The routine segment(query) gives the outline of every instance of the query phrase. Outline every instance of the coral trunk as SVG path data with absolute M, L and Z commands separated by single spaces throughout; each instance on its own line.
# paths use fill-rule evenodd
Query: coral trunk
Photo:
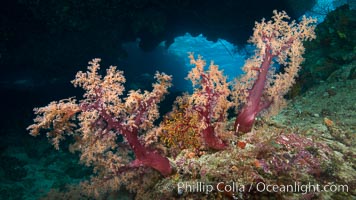
M 151 167 L 155 169 L 160 172 L 163 176 L 167 176 L 171 174 L 172 172 L 172 168 L 171 168 L 169 160 L 158 153 L 158 152 L 148 149 L 142 145 L 138 139 L 137 135 L 137 131 L 131 131 L 133 132 L 125 131 L 123 133 L 127 140 L 134 153 L 136 158 L 131 165 L 132 166 L 134 167 L 145 166 Z
M 210 148 L 217 150 L 222 150 L 226 148 L 226 144 L 221 141 L 221 139 L 216 136 L 214 132 L 214 128 L 213 126 L 209 126 L 203 130 L 202 133 L 203 138 L 206 145 Z
M 270 101 L 264 102 L 260 101 L 264 90 L 267 78 L 267 74 L 272 61 L 273 56 L 269 47 L 267 47 L 265 51 L 265 55 L 259 71 L 258 77 L 252 88 L 249 92 L 249 95 L 246 103 L 237 117 L 235 123 L 235 132 L 241 132 L 245 133 L 251 131 L 253 125 L 256 117 L 260 111 L 264 109 L 269 107 L 272 102 Z

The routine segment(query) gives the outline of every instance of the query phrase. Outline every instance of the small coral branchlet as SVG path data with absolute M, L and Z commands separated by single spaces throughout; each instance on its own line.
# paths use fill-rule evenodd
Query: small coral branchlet
M 34 109 L 35 113 L 37 116 L 34 120 L 35 124 L 31 125 L 27 128 L 32 136 L 36 136 L 40 134 L 41 129 L 48 129 L 47 136 L 52 139 L 52 143 L 57 150 L 59 149 L 59 144 L 61 140 L 63 140 L 65 135 L 69 135 L 73 134 L 77 126 L 77 125 L 71 121 L 76 117 L 76 113 L 80 112 L 80 108 L 74 99 L 71 98 L 62 100 L 58 102 L 54 101 L 47 106 L 39 108 Z
M 218 70 L 218 66 L 211 62 L 208 70 L 204 70 L 206 63 L 200 56 L 196 60 L 193 54 L 189 55 L 191 65 L 192 64 L 196 66 L 189 72 L 187 79 L 191 80 L 194 88 L 194 92 L 189 98 L 189 102 L 188 113 L 197 113 L 199 117 L 199 127 L 204 142 L 207 147 L 218 150 L 222 150 L 227 146 L 216 134 L 216 129 L 219 123 L 225 122 L 227 117 L 227 111 L 231 105 L 227 98 L 230 93 L 229 86 L 226 81 L 226 77 L 223 76 L 222 71 Z
M 59 141 L 63 139 L 65 135 L 74 135 L 76 142 L 71 149 L 81 151 L 81 160 L 88 165 L 93 165 L 98 169 L 107 168 L 111 170 L 108 174 L 118 174 L 122 168 L 132 167 L 147 166 L 158 170 L 161 174 L 166 176 L 170 174 L 172 170 L 168 159 L 154 150 L 146 148 L 139 138 L 139 132 L 147 130 L 153 127 L 153 122 L 159 116 L 157 103 L 161 101 L 167 92 L 167 88 L 171 86 L 171 77 L 163 73 L 156 73 L 155 78 L 157 82 L 153 84 L 153 89 L 151 92 L 145 91 L 129 91 L 127 98 L 119 98 L 123 95 L 125 79 L 122 71 L 116 70 L 116 67 L 112 66 L 106 71 L 106 77 L 101 77 L 98 73 L 100 59 L 94 59 L 89 63 L 88 72 L 78 72 L 75 79 L 71 82 L 77 87 L 81 87 L 85 90 L 84 99 L 78 103 L 73 99 L 64 100 L 57 102 L 53 102 L 45 107 L 34 109 L 37 116 L 34 124 L 28 127 L 32 135 L 38 135 L 41 129 L 47 130 L 47 136 L 51 139 L 57 149 Z M 122 135 L 125 141 L 125 145 L 117 145 L 118 135 Z M 128 155 L 129 148 L 135 153 L 135 160 L 130 163 L 130 158 Z M 79 123 L 79 129 L 75 129 L 76 125 L 74 123 L 75 118 Z
M 243 69 L 246 73 L 244 77 L 237 81 L 235 88 L 235 101 L 245 103 L 235 120 L 235 130 L 242 132 L 249 132 L 253 126 L 256 116 L 262 111 L 271 107 L 271 112 L 279 110 L 284 104 L 284 96 L 295 82 L 294 80 L 297 75 L 298 71 L 303 60 L 302 54 L 304 53 L 303 41 L 315 38 L 314 28 L 315 19 L 303 17 L 300 23 L 294 21 L 288 23 L 289 16 L 284 12 L 279 12 L 275 11 L 271 21 L 266 22 L 264 19 L 259 23 L 256 22 L 253 35 L 249 41 L 256 46 L 255 55 L 247 61 Z M 284 73 L 274 74 L 275 69 L 272 67 L 275 62 L 281 65 L 285 66 Z

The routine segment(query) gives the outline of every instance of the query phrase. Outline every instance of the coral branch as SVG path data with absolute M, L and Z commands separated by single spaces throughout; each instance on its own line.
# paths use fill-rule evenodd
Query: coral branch
M 244 67 L 246 74 L 238 83 L 235 87 L 236 92 L 235 97 L 237 101 L 244 102 L 244 106 L 237 116 L 235 123 L 235 131 L 248 132 L 252 129 L 255 119 L 260 112 L 272 106 L 271 113 L 279 110 L 284 104 L 283 97 L 292 85 L 303 60 L 302 55 L 304 51 L 302 41 L 309 40 L 315 38 L 314 30 L 315 26 L 313 24 L 316 20 L 303 17 L 302 21 L 297 25 L 293 20 L 290 24 L 286 20 L 290 19 L 285 12 L 279 12 L 275 11 L 271 21 L 265 22 L 263 19 L 261 23 L 256 23 L 253 35 L 250 40 L 251 43 L 255 44 L 256 48 L 255 56 L 247 61 Z M 275 69 L 272 67 L 274 62 L 286 66 L 283 74 L 272 75 Z M 256 66 L 260 67 L 256 71 Z
M 107 71 L 106 76 L 102 78 L 98 73 L 100 59 L 94 59 L 89 63 L 88 72 L 77 72 L 76 79 L 71 82 L 76 86 L 82 87 L 86 91 L 84 95 L 85 98 L 77 104 L 74 99 L 64 100 L 57 102 L 52 102 L 49 106 L 41 108 L 35 110 L 37 115 L 35 123 L 28 128 L 32 135 L 38 135 L 41 129 L 48 130 L 47 136 L 51 138 L 56 148 L 58 148 L 59 141 L 64 139 L 64 133 L 67 134 L 75 135 L 76 142 L 73 146 L 74 150 L 79 150 L 82 154 L 80 159 L 88 165 L 93 165 L 98 170 L 107 168 L 112 171 L 106 174 L 110 174 L 118 172 L 120 168 L 131 167 L 147 166 L 155 169 L 165 176 L 171 174 L 172 170 L 168 159 L 160 154 L 156 151 L 146 148 L 139 138 L 139 131 L 143 131 L 147 130 L 153 126 L 153 121 L 159 116 L 157 103 L 163 99 L 164 95 L 168 92 L 167 88 L 171 86 L 171 77 L 163 73 L 161 74 L 157 72 L 155 76 L 157 83 L 153 84 L 153 88 L 152 92 L 130 91 L 124 102 L 120 97 L 123 93 L 124 89 L 123 84 L 125 81 L 122 71 L 117 71 L 115 66 L 111 66 Z M 122 135 L 135 156 L 135 160 L 129 165 L 130 160 L 126 148 L 117 144 L 117 139 L 118 135 Z M 80 129 L 73 131 L 75 120 L 79 121 Z
M 226 99 L 230 93 L 226 79 L 222 74 L 222 72 L 218 70 L 218 66 L 211 63 L 208 71 L 204 71 L 205 62 L 199 55 L 198 59 L 195 59 L 193 54 L 189 54 L 190 62 L 196 66 L 188 75 L 188 79 L 190 79 L 195 87 L 194 92 L 190 98 L 189 97 L 190 112 L 197 112 L 200 119 L 200 127 L 203 140 L 208 147 L 213 149 L 220 150 L 224 149 L 227 145 L 217 137 L 216 132 L 217 124 L 222 123 L 226 118 L 226 112 L 232 104 Z

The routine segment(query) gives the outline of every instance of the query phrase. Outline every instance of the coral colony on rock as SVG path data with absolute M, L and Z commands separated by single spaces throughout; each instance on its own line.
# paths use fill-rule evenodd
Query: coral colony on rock
M 60 149 L 62 140 L 71 137 L 70 151 L 79 153 L 81 163 L 93 168 L 93 176 L 88 180 L 61 190 L 53 190 L 44 198 L 51 199 L 118 199 L 127 191 L 133 195 L 135 199 L 330 199 L 352 199 L 350 192 L 355 188 L 355 174 L 344 175 L 344 180 L 331 180 L 332 175 L 338 171 L 336 164 L 340 159 L 328 144 L 314 135 L 306 134 L 295 127 L 278 124 L 271 119 L 286 105 L 285 96 L 294 84 L 303 59 L 304 48 L 303 42 L 315 39 L 315 19 L 303 17 L 300 22 L 292 21 L 285 12 L 274 11 L 272 19 L 256 22 L 250 42 L 256 48 L 253 56 L 247 59 L 243 68 L 244 74 L 229 82 L 221 69 L 212 61 L 208 65 L 201 55 L 189 54 L 190 63 L 194 66 L 187 76 L 193 87 L 192 93 L 186 93 L 176 99 L 172 111 L 162 117 L 160 124 L 154 124 L 160 116 L 158 104 L 163 100 L 171 86 L 172 76 L 159 72 L 155 74 L 151 91 L 132 90 L 126 92 L 124 85 L 125 81 L 124 72 L 119 70 L 114 65 L 108 68 L 105 75 L 100 74 L 100 59 L 96 58 L 89 62 L 88 71 L 84 72 L 80 71 L 72 82 L 74 86 L 82 88 L 85 92 L 82 99 L 74 97 L 52 102 L 47 106 L 34 109 L 36 116 L 33 124 L 28 127 L 31 135 L 38 136 L 44 131 L 56 149 Z M 334 122 L 326 120 L 327 127 L 336 132 Z M 338 189 L 342 191 L 335 197 L 332 192 Z M 236 111 L 235 117 L 232 116 L 232 110 Z M 354 172 L 350 169 L 342 172 Z

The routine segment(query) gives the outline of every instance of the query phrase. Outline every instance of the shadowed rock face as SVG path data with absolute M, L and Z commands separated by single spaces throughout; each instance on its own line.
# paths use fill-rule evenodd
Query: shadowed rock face
M 316 29 L 317 38 L 310 42 L 306 43 L 306 49 L 304 66 L 301 71 L 299 81 L 302 86 L 304 91 L 321 82 L 331 79 L 337 79 L 341 80 L 346 79 L 353 79 L 354 66 L 355 56 L 353 49 L 356 44 L 355 38 L 356 34 L 354 30 L 354 25 L 356 22 L 356 12 L 350 9 L 349 4 L 336 9 L 328 14 L 323 22 L 318 25 Z

